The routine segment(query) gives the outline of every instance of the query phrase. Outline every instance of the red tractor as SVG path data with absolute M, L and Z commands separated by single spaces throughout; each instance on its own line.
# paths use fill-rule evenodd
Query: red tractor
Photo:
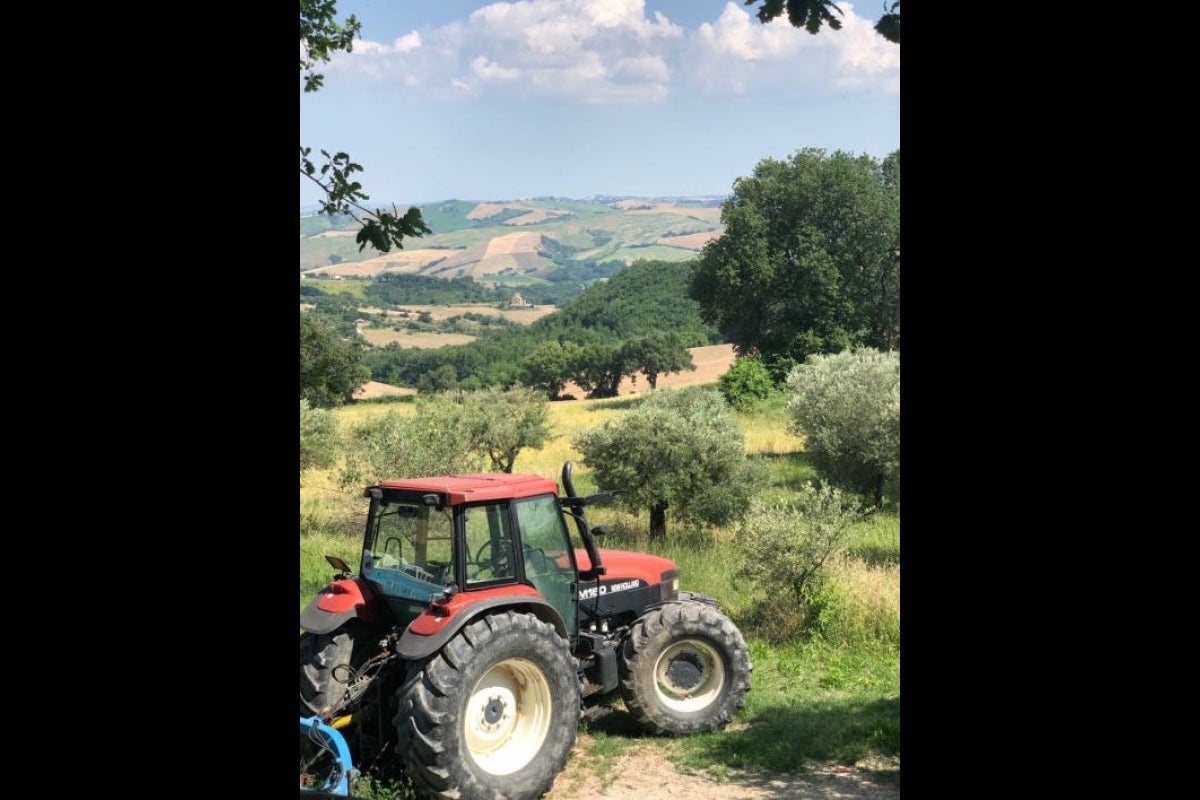
M 377 772 L 395 764 L 429 796 L 467 800 L 536 798 L 548 791 L 573 747 L 585 697 L 619 690 L 628 710 L 651 733 L 678 734 L 717 730 L 729 723 L 745 702 L 752 666 L 743 636 L 711 598 L 680 591 L 676 564 L 654 555 L 597 548 L 594 537 L 606 531 L 588 526 L 584 508 L 612 497 L 611 491 L 585 497 L 575 495 L 569 461 L 562 471 L 563 497 L 554 481 L 532 475 L 484 474 L 383 481 L 364 490 L 370 502 L 358 576 L 341 559 L 326 557 L 341 572 L 300 614 L 300 716 L 318 715 L 348 733 L 358 767 Z

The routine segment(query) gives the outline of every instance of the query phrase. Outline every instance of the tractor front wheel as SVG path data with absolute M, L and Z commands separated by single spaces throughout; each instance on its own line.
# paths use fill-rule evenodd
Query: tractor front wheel
M 411 665 L 405 682 L 398 692 L 398 711 L 395 719 L 399 752 L 405 760 L 407 772 L 423 789 L 435 797 L 480 800 L 502 797 L 512 800 L 533 800 L 548 791 L 567 759 L 575 741 L 580 710 L 580 684 L 568 644 L 552 627 L 530 614 L 508 611 L 474 620 L 448 642 L 440 652 L 426 660 Z
M 699 601 L 671 602 L 649 612 L 635 622 L 623 644 L 619 661 L 621 693 L 627 708 L 649 732 L 676 735 L 718 730 L 728 724 L 743 706 L 750 687 L 751 662 L 745 641 L 736 626 L 715 607 Z

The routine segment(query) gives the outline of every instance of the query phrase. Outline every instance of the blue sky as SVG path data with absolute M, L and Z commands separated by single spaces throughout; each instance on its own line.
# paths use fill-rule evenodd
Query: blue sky
M 882 7 L 875 2 L 842 3 L 843 29 L 812 35 L 781 20 L 763 26 L 740 0 L 527 0 L 489 3 L 478 0 L 339 0 L 339 18 L 354 13 L 362 24 L 362 41 L 320 68 L 326 83 L 318 93 L 300 93 L 300 142 L 315 149 L 345 150 L 365 168 L 360 178 L 372 204 L 416 204 L 448 199 L 507 200 L 536 197 L 721 195 L 765 157 L 785 158 L 804 146 L 883 156 L 900 147 L 900 48 L 872 31 Z M 301 176 L 300 205 L 314 204 L 320 192 Z

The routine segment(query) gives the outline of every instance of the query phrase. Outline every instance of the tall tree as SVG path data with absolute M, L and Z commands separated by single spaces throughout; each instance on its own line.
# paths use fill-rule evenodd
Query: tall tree
M 550 400 L 558 399 L 564 389 L 573 361 L 578 355 L 579 347 L 571 342 L 560 342 L 556 340 L 550 340 L 541 343 L 529 353 L 521 363 L 521 379 L 524 384 L 547 394 Z
M 325 408 L 339 405 L 352 399 L 354 393 L 370 379 L 370 370 L 362 363 L 363 351 L 362 343 L 356 338 L 342 339 L 334 329 L 321 318 L 310 313 L 300 312 L 299 325 L 299 396 L 315 408 Z
M 688 292 L 700 303 L 705 319 L 722 329 L 741 355 L 759 353 L 780 380 L 791 366 L 816 353 L 830 353 L 856 346 L 894 347 L 899 339 L 899 150 L 887 158 L 888 169 L 871 157 L 811 148 L 800 150 L 788 160 L 764 159 L 757 164 L 752 175 L 735 180 L 733 194 L 721 207 L 726 233 L 705 247 Z
M 420 209 L 412 207 L 402 214 L 393 203 L 391 211 L 362 205 L 369 198 L 353 175 L 363 170 L 346 152 L 319 150 L 321 158 L 313 161 L 312 148 L 300 145 L 299 173 L 322 189 L 325 198 L 320 202 L 321 213 L 329 215 L 348 214 L 361 226 L 356 238 L 360 252 L 368 245 L 381 252 L 389 252 L 392 247 L 401 248 L 404 237 L 419 237 L 431 231 L 422 219 Z M 327 63 L 336 52 L 351 52 L 354 38 L 360 31 L 361 25 L 352 14 L 340 23 L 337 18 L 336 0 L 300 0 L 300 71 L 305 92 L 318 91 L 323 83 L 323 75 L 316 71 L 320 63 Z
M 620 342 L 612 341 L 599 341 L 586 344 L 574 351 L 569 367 L 569 377 L 592 398 L 604 398 L 617 396 L 621 379 L 631 372 L 626 352 Z
M 620 490 L 615 500 L 632 511 L 650 510 L 650 538 L 663 539 L 667 534 L 667 514 L 669 509 L 676 519 L 720 525 L 743 516 L 760 480 L 745 454 L 744 438 L 736 420 L 719 393 L 695 387 L 680 390 L 668 389 L 649 395 L 633 409 L 575 437 L 574 444 L 593 471 L 601 490 Z
M 687 370 L 694 371 L 696 367 L 693 358 L 679 335 L 672 333 L 655 333 L 630 339 L 622 347 L 623 352 L 622 360 L 633 373 L 635 378 L 638 371 L 645 375 L 651 390 L 656 389 L 659 374 L 671 374 Z
M 843 14 L 836 4 L 836 0 L 743 0 L 746 6 L 760 5 L 756 15 L 761 22 L 766 23 L 782 15 L 786 11 L 789 22 L 795 27 L 801 27 L 813 34 L 817 34 L 824 23 L 834 30 L 841 29 L 841 21 L 832 13 Z M 900 0 L 895 0 L 889 4 L 884 2 L 885 11 L 875 26 L 875 30 L 889 41 L 900 44 Z

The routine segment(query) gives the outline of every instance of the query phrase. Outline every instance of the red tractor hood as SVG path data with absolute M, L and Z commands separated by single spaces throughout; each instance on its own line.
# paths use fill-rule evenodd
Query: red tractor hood
M 620 550 L 600 549 L 599 554 L 602 563 L 606 569 L 606 574 L 602 577 L 605 582 L 620 579 L 639 579 L 650 585 L 661 584 L 663 572 L 677 569 L 676 564 L 668 559 L 650 554 Z M 575 554 L 579 570 L 585 570 L 592 566 L 585 549 L 576 549 Z

